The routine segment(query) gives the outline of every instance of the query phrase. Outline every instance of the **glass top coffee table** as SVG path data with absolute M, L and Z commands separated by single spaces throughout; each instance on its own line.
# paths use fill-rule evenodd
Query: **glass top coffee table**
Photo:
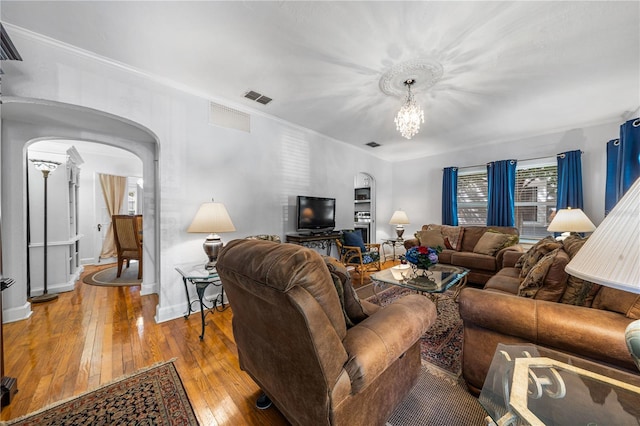
M 486 419 L 488 425 L 635 425 L 640 424 L 640 376 L 556 351 L 533 345 L 509 345 L 499 344 L 497 348 L 478 400 L 490 416 Z
M 377 290 L 388 284 L 402 287 L 410 289 L 422 294 L 430 296 L 436 305 L 436 309 L 439 295 L 452 288 L 457 285 L 454 295 L 454 299 L 456 299 L 461 289 L 466 285 L 468 269 L 451 265 L 437 264 L 430 267 L 426 270 L 419 270 L 410 274 L 407 279 L 399 280 L 395 279 L 390 269 L 386 269 L 371 275 L 374 293 L 379 302 Z

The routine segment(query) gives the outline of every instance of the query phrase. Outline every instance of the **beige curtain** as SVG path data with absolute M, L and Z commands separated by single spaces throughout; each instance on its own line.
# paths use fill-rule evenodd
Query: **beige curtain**
M 127 177 L 99 174 L 100 181 L 106 206 L 110 217 L 119 214 L 122 206 L 127 183 Z M 117 256 L 112 223 L 110 223 L 105 235 L 100 258 L 108 258 Z

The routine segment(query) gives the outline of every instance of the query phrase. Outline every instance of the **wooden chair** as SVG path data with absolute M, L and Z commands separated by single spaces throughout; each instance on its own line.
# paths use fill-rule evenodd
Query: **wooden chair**
M 117 260 L 118 266 L 117 273 L 117 277 L 121 276 L 123 263 L 125 262 L 128 269 L 130 260 L 138 260 L 138 279 L 142 279 L 142 242 L 140 225 L 142 222 L 141 215 L 134 216 L 130 215 L 113 215 L 112 222 L 115 242 L 117 250 Z
M 359 275 L 360 279 L 360 285 L 363 285 L 365 272 L 381 271 L 380 244 L 376 243 L 368 244 L 364 244 L 365 249 L 364 253 L 359 246 L 346 246 L 342 237 L 336 240 L 336 244 L 340 258 L 341 263 L 348 267 L 352 266 Z

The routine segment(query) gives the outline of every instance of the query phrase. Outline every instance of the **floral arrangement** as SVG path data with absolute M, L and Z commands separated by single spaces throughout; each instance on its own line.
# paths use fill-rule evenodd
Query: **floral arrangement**
M 432 248 L 432 247 L 419 246 L 415 246 L 408 249 L 404 256 L 405 259 L 410 263 L 417 266 L 418 268 L 425 269 L 429 267 L 438 263 L 438 254 L 442 251 L 441 247 Z

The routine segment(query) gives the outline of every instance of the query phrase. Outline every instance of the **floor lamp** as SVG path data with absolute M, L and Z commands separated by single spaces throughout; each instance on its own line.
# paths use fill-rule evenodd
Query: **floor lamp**
M 47 302 L 58 298 L 58 294 L 48 294 L 47 285 L 47 216 L 47 183 L 49 174 L 55 170 L 60 163 L 51 161 L 31 159 L 36 169 L 42 172 L 44 181 L 44 236 L 43 240 L 44 260 L 44 268 L 43 266 L 44 273 L 43 277 L 44 281 L 44 290 L 42 295 L 33 297 L 29 300 L 33 303 L 38 303 Z

